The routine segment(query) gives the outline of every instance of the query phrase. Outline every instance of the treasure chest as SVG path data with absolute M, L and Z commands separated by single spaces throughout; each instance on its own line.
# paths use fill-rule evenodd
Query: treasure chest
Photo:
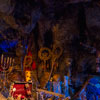
M 31 98 L 32 96 L 32 82 L 15 82 L 11 85 L 10 90 L 10 96 L 14 97 L 12 98 L 17 98 L 19 95 L 21 99 L 22 98 Z

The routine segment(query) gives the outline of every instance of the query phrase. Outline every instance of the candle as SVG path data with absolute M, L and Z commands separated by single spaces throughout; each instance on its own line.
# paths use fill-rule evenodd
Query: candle
M 7 59 L 7 65 L 9 62 L 9 56 Z
M 15 59 L 13 57 L 12 63 L 12 67 L 14 65 Z
M 1 64 L 3 64 L 3 55 L 2 53 L 1 60 Z
M 6 58 L 4 58 L 4 64 L 6 64 Z
M 10 66 L 12 63 L 12 58 L 10 56 Z
M 13 62 L 14 64 L 15 60 L 13 57 Z

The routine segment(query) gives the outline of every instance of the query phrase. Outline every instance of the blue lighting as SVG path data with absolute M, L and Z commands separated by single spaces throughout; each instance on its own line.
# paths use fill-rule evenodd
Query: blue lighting
M 11 48 L 15 47 L 17 45 L 18 41 L 8 41 L 4 40 L 6 41 L 1 42 L 0 46 L 1 50 L 5 51 L 3 52 L 8 52 L 8 49 Z
M 98 96 L 100 95 L 100 85 L 99 80 L 98 80 L 94 78 L 90 79 L 89 83 L 86 88 L 86 92 L 87 100 L 94 100 L 93 97 L 94 95 L 95 99 L 96 100 L 98 100 Z

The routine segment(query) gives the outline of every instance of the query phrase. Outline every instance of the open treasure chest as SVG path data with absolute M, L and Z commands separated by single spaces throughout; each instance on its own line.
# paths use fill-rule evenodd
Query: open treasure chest
M 18 98 L 22 99 L 29 98 L 27 99 L 32 98 L 32 82 L 15 82 L 11 85 L 10 90 L 10 97 L 12 97 L 16 100 L 18 100 Z

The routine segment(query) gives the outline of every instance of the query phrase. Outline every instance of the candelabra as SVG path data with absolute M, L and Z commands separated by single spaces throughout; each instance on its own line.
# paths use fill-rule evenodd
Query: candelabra
M 14 58 L 10 57 L 4 57 L 4 55 L 2 53 L 1 60 L 1 75 L 0 76 L 2 80 L 0 80 L 2 85 L 1 89 L 1 93 L 3 90 L 3 92 L 8 91 L 7 87 L 8 83 L 8 74 L 12 71 L 14 63 Z

